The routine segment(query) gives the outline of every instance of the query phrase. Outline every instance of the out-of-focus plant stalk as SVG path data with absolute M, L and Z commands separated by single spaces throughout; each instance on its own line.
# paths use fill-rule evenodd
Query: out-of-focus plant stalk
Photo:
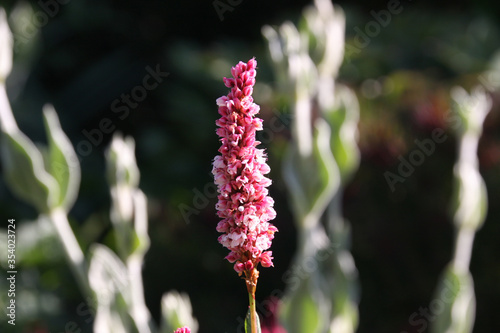
M 149 246 L 144 248 L 144 252 L 136 255 L 131 255 L 127 263 L 131 284 L 132 315 L 141 328 L 141 332 L 151 332 L 152 322 L 151 316 L 145 302 L 142 274 L 144 254 Z M 142 225 L 142 227 L 138 227 L 135 229 L 143 229 L 136 232 L 140 235 L 147 235 L 147 206 L 146 197 L 142 191 L 138 190 L 134 194 L 135 220 L 137 225 Z
M 341 8 L 334 8 L 329 0 L 316 0 L 312 6 L 305 9 L 298 28 L 288 21 L 276 29 L 265 25 L 262 32 L 268 42 L 270 54 L 274 64 L 278 86 L 287 96 L 293 113 L 292 139 L 282 167 L 289 188 L 291 203 L 298 231 L 298 247 L 295 261 L 296 267 L 304 267 L 311 258 L 317 261 L 317 269 L 302 277 L 299 284 L 288 288 L 282 303 L 280 317 L 289 333 L 332 332 L 353 333 L 357 326 L 357 272 L 350 251 L 350 230 L 342 215 L 342 189 L 357 168 L 359 161 L 359 154 L 357 146 L 357 122 L 360 114 L 356 96 L 346 87 L 336 83 L 335 79 L 343 59 L 345 19 Z
M 477 153 L 478 142 L 482 133 L 483 122 L 491 107 L 491 100 L 482 87 L 476 87 L 470 95 L 461 86 L 453 89 L 451 93 L 453 110 L 460 120 L 460 125 L 457 131 L 459 141 L 458 158 L 454 168 L 455 185 L 454 189 L 453 218 L 455 229 L 455 249 L 451 263 L 446 267 L 436 292 L 436 298 L 446 292 L 453 295 L 452 299 L 444 303 L 444 309 L 436 315 L 431 327 L 431 333 L 471 333 L 474 325 L 476 304 L 475 300 L 473 280 L 469 268 L 474 241 L 475 233 L 483 224 L 487 213 L 487 198 L 486 187 L 480 174 Z
M 150 333 L 152 325 L 150 314 L 145 304 L 142 275 L 142 268 L 143 258 L 149 246 L 149 238 L 147 232 L 147 206 L 145 194 L 138 188 L 140 175 L 135 159 L 135 144 L 132 138 L 125 138 L 115 135 L 110 148 L 107 153 L 108 178 L 112 200 L 112 206 L 110 217 L 116 231 L 118 251 L 128 273 L 130 284 L 130 311 L 140 332 Z
M 75 277 L 83 294 L 90 297 L 92 294 L 87 277 L 87 266 L 83 252 L 71 228 L 65 211 L 60 208 L 55 208 L 49 213 L 49 217 L 54 226 L 59 239 L 64 249 L 65 254 Z
M 32 153 L 31 159 L 33 164 L 33 172 L 37 172 L 50 181 L 54 186 L 48 192 L 57 193 L 68 190 L 61 188 L 63 184 L 56 185 L 55 176 L 47 173 L 43 170 L 43 164 L 41 156 L 37 150 L 29 140 L 20 131 L 13 115 L 7 95 L 5 85 L 5 81 L 11 70 L 12 66 L 12 36 L 8 27 L 6 14 L 2 7 L 0 9 L 0 120 L 0 125 L 3 135 L 9 138 L 23 149 L 26 149 Z M 64 200 L 55 201 L 53 200 L 46 200 L 44 207 L 39 206 L 38 208 L 43 210 L 53 223 L 71 268 L 83 293 L 88 296 L 92 295 L 87 281 L 86 274 L 87 269 L 83 252 L 72 230 L 67 217 L 67 210 L 63 207 Z M 44 116 L 49 124 L 48 130 L 51 137 L 61 135 L 57 128 L 58 121 L 54 110 L 44 109 Z M 79 184 L 79 168 L 74 166 L 71 175 Z M 7 156 L 12 157 L 16 152 L 6 147 L 5 151 Z M 70 170 L 61 170 L 65 173 L 70 173 Z M 29 192 L 29 189 L 20 189 L 18 190 Z M 11 163 L 16 162 L 11 159 Z M 56 163 L 60 161 L 50 161 Z M 37 198 L 31 198 L 33 201 Z M 52 197 L 56 196 L 52 193 Z

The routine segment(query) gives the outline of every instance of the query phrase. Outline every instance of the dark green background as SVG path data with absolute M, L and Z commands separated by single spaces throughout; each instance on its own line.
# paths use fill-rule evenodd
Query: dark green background
M 61 119 L 62 126 L 75 146 L 88 139 L 83 133 L 97 128 L 104 117 L 110 119 L 116 131 L 135 137 L 142 188 L 149 198 L 151 247 L 145 259 L 144 280 L 147 303 L 155 319 L 159 319 L 161 294 L 172 289 L 188 292 L 202 332 L 235 332 L 247 307 L 246 287 L 223 258 L 227 251 L 217 242 L 215 197 L 198 194 L 211 189 L 211 161 L 219 149 L 214 122 L 218 117 L 215 99 L 227 92 L 221 77 L 230 75 L 230 66 L 255 56 L 259 63 L 257 81 L 273 86 L 274 78 L 260 29 L 263 24 L 280 24 L 285 20 L 296 21 L 307 1 L 243 1 L 220 20 L 211 1 L 92 1 L 72 0 L 60 5 L 38 36 L 32 50 L 15 54 L 16 66 L 7 86 L 18 126 L 36 142 L 44 142 L 41 107 L 45 103 L 53 103 Z M 355 90 L 361 103 L 360 146 L 362 156 L 360 168 L 345 191 L 344 209 L 353 229 L 353 253 L 361 281 L 360 333 L 425 332 L 423 325 L 411 325 L 408 317 L 429 305 L 440 273 L 451 257 L 453 230 L 448 211 L 452 188 L 452 172 L 457 142 L 445 119 L 449 108 L 448 91 L 454 85 L 472 86 L 491 59 L 500 42 L 498 19 L 500 4 L 488 1 L 446 2 L 401 1 L 403 9 L 352 61 L 343 65 L 339 80 Z M 477 235 L 471 265 L 477 299 L 477 318 L 474 332 L 494 332 L 500 307 L 499 213 L 500 121 L 497 101 L 487 121 L 479 150 L 481 170 L 487 184 L 490 206 L 486 223 Z M 17 286 L 41 296 L 56 295 L 62 303 L 54 308 L 41 297 L 30 317 L 17 316 L 19 325 L 26 327 L 23 332 L 63 332 L 66 323 L 73 320 L 84 333 L 92 331 L 88 316 L 76 310 L 83 300 L 52 238 L 47 240 L 18 266 L 23 275 Z M 283 278 L 295 250 L 295 230 L 280 169 L 283 150 L 289 138 L 289 106 L 278 95 L 261 103 L 265 129 L 262 147 L 267 148 L 273 182 L 270 191 L 276 202 L 278 233 L 273 244 L 275 269 L 261 269 L 257 298 L 262 300 L 285 289 Z M 77 203 L 69 216 L 84 250 L 94 241 L 114 247 L 108 215 L 110 202 L 105 178 L 103 154 L 113 134 L 103 133 L 99 143 L 81 160 L 82 182 Z M 443 128 L 448 138 L 392 193 L 383 176 L 386 171 L 397 172 L 398 156 L 407 157 L 415 147 L 414 140 L 429 138 L 434 128 Z M 112 103 L 141 83 L 148 66 L 170 73 L 123 121 L 111 108 Z M 357 3 L 341 1 L 347 17 L 347 43 L 352 43 L 356 30 L 372 20 L 369 11 L 386 9 L 387 1 Z M 14 198 L 2 179 L 0 187 L 1 225 L 10 217 L 21 221 L 37 217 L 31 208 Z M 385 87 L 382 93 L 369 99 L 371 78 Z M 197 209 L 186 222 L 181 207 Z M 29 1 L 35 13 L 44 9 L 35 1 Z M 1 4 L 11 10 L 16 2 L 3 0 Z M 278 118 L 284 126 L 272 128 L 269 124 Z

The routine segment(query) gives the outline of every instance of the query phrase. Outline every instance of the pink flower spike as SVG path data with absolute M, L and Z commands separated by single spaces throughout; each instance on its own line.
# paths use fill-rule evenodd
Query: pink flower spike
M 185 327 L 179 328 L 173 333 L 191 333 L 190 327 L 189 329 L 186 325 Z
M 214 158 L 212 171 L 218 190 L 217 214 L 222 220 L 215 229 L 222 234 L 217 240 L 231 252 L 224 258 L 234 264 L 234 269 L 240 276 L 243 272 L 247 278 L 255 280 L 258 276 L 256 269 L 259 262 L 264 267 L 272 267 L 272 251 L 266 251 L 270 246 L 277 228 L 268 222 L 276 216 L 273 199 L 268 196 L 268 187 L 271 183 L 270 179 L 264 176 L 270 172 L 266 155 L 263 149 L 256 148 L 261 143 L 255 139 L 256 131 L 262 130 L 262 119 L 255 117 L 261 108 L 253 101 L 252 96 L 256 73 L 257 61 L 253 58 L 246 63 L 240 62 L 231 69 L 232 78 L 223 78 L 224 84 L 231 89 L 227 96 L 222 96 L 216 100 L 221 117 L 215 122 L 218 127 L 216 132 L 220 139 L 222 145 L 219 149 L 220 154 Z

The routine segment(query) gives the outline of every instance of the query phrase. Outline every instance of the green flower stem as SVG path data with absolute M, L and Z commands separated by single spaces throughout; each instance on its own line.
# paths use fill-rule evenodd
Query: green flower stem
M 66 215 L 66 212 L 61 208 L 56 208 L 50 211 L 49 217 L 52 221 L 64 250 L 69 263 L 82 292 L 86 296 L 91 296 L 92 294 L 87 277 L 87 268 L 83 252 L 72 230 Z
M 251 320 L 251 333 L 256 333 L 258 332 L 257 321 L 257 317 L 255 299 L 255 295 L 252 295 L 250 292 L 249 294 L 249 308 Z

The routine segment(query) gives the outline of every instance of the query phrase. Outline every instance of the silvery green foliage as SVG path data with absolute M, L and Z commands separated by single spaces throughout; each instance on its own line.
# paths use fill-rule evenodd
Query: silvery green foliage
M 476 303 L 475 299 L 473 279 L 469 271 L 464 271 L 457 269 L 452 265 L 448 265 L 444 271 L 436 290 L 435 296 L 432 301 L 440 305 L 439 312 L 434 313 L 436 316 L 432 322 L 431 327 L 431 332 L 436 333 L 471 333 L 473 328 L 475 317 L 475 309 Z
M 147 232 L 147 213 L 146 200 L 142 191 L 137 188 L 139 183 L 140 174 L 135 159 L 135 144 L 133 139 L 129 137 L 123 139 L 120 135 L 115 135 L 109 148 L 106 155 L 107 159 L 107 176 L 110 187 L 111 201 L 111 207 L 110 218 L 115 228 L 118 248 L 121 259 L 125 261 L 134 255 L 138 256 L 142 258 L 149 247 L 149 238 Z
M 112 207 L 110 215 L 117 241 L 118 255 L 109 248 L 101 244 L 92 244 L 89 256 L 85 257 L 66 216 L 76 200 L 80 182 L 80 166 L 78 157 L 70 141 L 62 130 L 57 114 L 52 106 L 46 105 L 43 111 L 48 147 L 40 149 L 19 129 L 12 112 L 5 88 L 5 80 L 12 68 L 12 39 L 4 10 L 0 7 L 0 105 L 1 155 L 5 179 L 12 192 L 21 199 L 33 205 L 40 214 L 39 224 L 51 221 L 53 233 L 61 244 L 68 261 L 83 294 L 96 300 L 97 308 L 94 327 L 94 332 L 133 332 L 148 333 L 157 331 L 144 301 L 142 281 L 142 269 L 143 257 L 149 247 L 149 239 L 147 231 L 147 201 L 143 192 L 138 188 L 139 180 L 139 171 L 135 162 L 134 141 L 130 138 L 123 139 L 116 135 L 107 155 L 108 177 L 111 189 Z M 182 318 L 182 325 L 190 323 L 198 325 L 189 310 Z M 168 318 L 164 318 L 164 323 L 168 322 Z
M 0 8 L 0 43 L 2 47 L 0 49 L 0 84 L 4 84 L 5 80 L 10 72 L 12 67 L 12 46 L 13 40 L 11 32 L 7 22 L 7 17 L 5 12 L 3 8 Z
M 283 302 L 280 315 L 283 323 L 289 332 L 354 332 L 358 322 L 357 304 L 358 300 L 357 273 L 349 248 L 350 244 L 350 229 L 342 217 L 341 204 L 342 189 L 359 165 L 359 152 L 357 146 L 357 123 L 359 116 L 359 106 L 355 94 L 346 87 L 336 83 L 335 78 L 343 58 L 345 18 L 341 9 L 333 6 L 329 0 L 316 0 L 314 5 L 305 9 L 298 28 L 288 21 L 276 29 L 265 25 L 262 32 L 268 43 L 270 54 L 275 68 L 278 87 L 287 97 L 293 111 L 292 138 L 283 165 L 283 173 L 289 187 L 290 197 L 299 235 L 298 251 L 295 260 L 296 267 L 308 267 L 312 259 L 316 264 L 313 269 L 307 271 L 307 277 L 300 277 L 300 282 L 288 286 Z
M 96 298 L 97 304 L 96 315 L 94 321 L 94 331 L 99 332 L 124 333 L 129 331 L 134 332 L 142 332 L 134 323 L 128 310 L 131 302 L 130 287 L 130 280 L 125 266 L 112 250 L 105 246 L 98 244 L 94 244 L 90 251 L 90 262 L 88 275 L 90 285 Z
M 80 183 L 80 167 L 77 155 L 70 141 L 62 130 L 55 109 L 50 105 L 46 105 L 43 111 L 46 130 L 48 137 L 49 146 L 48 155 L 48 168 L 50 173 L 54 178 L 58 185 L 58 198 L 56 198 L 56 206 L 63 208 L 64 212 L 68 212 L 76 200 Z
M 107 152 L 107 171 L 112 201 L 112 206 L 110 216 L 114 229 L 118 252 L 118 256 L 104 245 L 94 245 L 91 251 L 89 274 L 90 284 L 97 298 L 98 307 L 94 324 L 94 331 L 121 332 L 124 327 L 126 332 L 157 332 L 156 328 L 152 321 L 150 313 L 145 304 L 142 277 L 142 268 L 143 258 L 149 247 L 150 240 L 147 231 L 147 203 L 145 195 L 138 187 L 140 174 L 135 161 L 135 144 L 132 138 L 123 138 L 119 135 L 115 135 Z M 172 329 L 192 323 L 197 326 L 196 320 L 192 317 L 190 304 L 187 296 L 183 296 L 183 302 L 179 302 L 183 316 L 179 317 Z M 171 325 L 172 318 L 170 310 L 163 310 L 162 325 Z M 189 305 L 189 311 L 185 310 L 186 304 Z M 161 306 L 166 306 L 164 301 Z
M 462 87 L 456 87 L 451 92 L 453 112 L 460 118 L 460 125 L 457 130 L 459 141 L 458 159 L 454 168 L 455 185 L 452 206 L 454 224 L 456 229 L 455 252 L 452 261 L 446 268 L 438 286 L 433 301 L 442 303 L 443 309 L 436 316 L 431 328 L 432 333 L 471 333 L 473 328 L 475 317 L 475 299 L 473 279 L 469 271 L 469 267 L 475 233 L 483 224 L 486 216 L 487 208 L 487 198 L 486 187 L 479 171 L 479 164 L 477 156 L 477 149 L 482 130 L 484 120 L 491 107 L 491 100 L 482 87 L 476 87 L 470 95 Z
M 132 220 L 133 211 L 132 192 L 139 184 L 140 177 L 138 168 L 136 164 L 134 152 L 135 150 L 135 144 L 132 138 L 128 138 L 124 139 L 120 136 L 115 136 L 112 141 L 111 145 L 107 152 L 107 177 L 110 187 L 113 206 L 111 212 L 111 216 L 113 223 L 125 223 Z
M 114 327 L 119 332 L 120 323 L 129 330 L 133 327 L 136 332 L 155 332 L 149 311 L 145 304 L 142 277 L 142 264 L 144 255 L 149 247 L 149 238 L 147 232 L 147 204 L 145 194 L 138 188 L 139 180 L 139 172 L 135 159 L 135 144 L 132 138 L 123 139 L 120 135 L 115 135 L 107 152 L 107 171 L 112 202 L 110 217 L 112 223 L 117 244 L 118 256 L 108 248 L 102 245 L 94 246 L 90 261 L 89 278 L 93 291 L 97 295 L 98 307 L 93 331 L 105 331 Z M 106 294 L 100 296 L 104 289 Z M 100 303 L 102 297 L 105 301 Z
M 479 172 L 477 153 L 477 148 L 480 137 L 482 133 L 483 122 L 491 107 L 491 100 L 482 87 L 476 87 L 470 95 L 461 87 L 455 87 L 451 93 L 453 110 L 460 120 L 460 125 L 457 130 L 459 137 L 459 150 L 458 159 L 454 167 L 455 183 L 455 200 L 453 204 L 454 214 L 454 222 L 457 228 L 469 228 L 475 230 L 479 229 L 484 221 L 486 215 L 487 205 L 487 196 L 485 184 Z
M 71 175 L 67 177 L 75 180 L 72 185 L 65 184 L 63 179 L 60 184 L 53 173 L 52 165 L 59 162 L 55 153 L 49 157 L 55 160 L 48 160 L 49 170 L 45 168 L 43 156 L 39 149 L 19 129 L 13 116 L 5 87 L 5 81 L 12 68 L 12 36 L 7 22 L 7 18 L 4 10 L 0 7 L 0 123 L 2 134 L 1 156 L 3 160 L 6 182 L 17 196 L 35 206 L 38 211 L 46 213 L 52 209 L 62 205 L 60 192 L 69 191 L 74 191 L 79 182 L 79 169 L 76 176 Z M 50 140 L 55 134 L 53 125 L 46 130 L 49 138 L 49 149 L 54 152 L 61 148 Z M 50 118 L 52 124 L 57 121 L 48 110 L 44 115 L 46 120 Z M 72 203 L 68 202 L 66 206 Z
M 80 169 L 77 156 L 70 142 L 61 129 L 57 115 L 51 106 L 44 106 L 44 116 L 48 145 L 42 152 L 18 127 L 12 112 L 5 86 L 5 80 L 12 66 L 12 44 L 4 10 L 0 9 L 1 58 L 0 103 L 1 156 L 3 163 L 5 181 L 15 195 L 34 206 L 40 214 L 47 216 L 52 222 L 62 245 L 66 256 L 81 288 L 85 293 L 89 292 L 86 276 L 86 267 L 83 253 L 70 226 L 66 215 L 73 205 L 77 195 L 80 183 Z

